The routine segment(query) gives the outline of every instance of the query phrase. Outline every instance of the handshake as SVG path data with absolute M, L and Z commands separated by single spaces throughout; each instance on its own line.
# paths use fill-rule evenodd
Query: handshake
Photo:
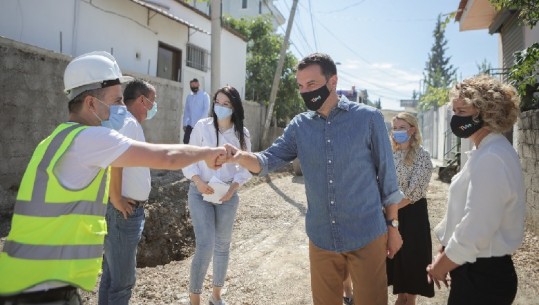
M 209 168 L 214 169 L 219 169 L 223 164 L 228 163 L 240 163 L 242 156 L 242 151 L 234 146 L 227 143 L 222 147 L 210 148 L 208 156 L 204 160 Z

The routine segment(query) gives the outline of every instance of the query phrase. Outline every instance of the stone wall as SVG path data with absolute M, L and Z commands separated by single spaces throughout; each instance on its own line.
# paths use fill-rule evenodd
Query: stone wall
M 532 110 L 521 113 L 518 125 L 518 150 L 524 174 L 526 190 L 527 212 L 527 226 L 537 234 L 539 234 L 539 153 L 539 110 Z

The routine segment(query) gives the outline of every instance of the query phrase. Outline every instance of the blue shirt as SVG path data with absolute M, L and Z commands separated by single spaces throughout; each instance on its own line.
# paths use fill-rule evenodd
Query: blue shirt
M 332 109 L 327 119 L 312 111 L 297 115 L 289 124 L 282 135 L 266 150 L 256 154 L 262 168 L 261 176 L 298 158 L 303 172 L 308 205 L 306 216 L 306 231 L 309 238 L 317 247 L 327 250 L 339 252 L 353 251 L 363 247 L 388 231 L 382 207 L 399 203 L 404 197 L 398 188 L 396 173 L 389 138 L 382 114 L 375 108 L 361 104 L 349 102 L 345 97 L 341 97 L 336 107 Z
M 183 127 L 188 126 L 194 127 L 199 120 L 208 117 L 209 113 L 210 101 L 209 97 L 207 93 L 201 90 L 196 93 L 192 93 L 187 96 L 185 106 L 183 117 Z

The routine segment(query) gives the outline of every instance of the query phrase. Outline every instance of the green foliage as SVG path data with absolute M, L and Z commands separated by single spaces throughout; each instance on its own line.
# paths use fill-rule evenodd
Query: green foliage
M 456 69 L 450 63 L 450 57 L 446 57 L 445 53 L 447 49 L 447 41 L 445 38 L 445 27 L 447 24 L 447 17 L 444 22 L 441 15 L 439 15 L 433 33 L 435 40 L 427 61 L 424 74 L 424 82 L 426 89 L 419 99 L 420 109 L 424 110 L 444 104 L 449 100 L 447 98 L 450 85 L 455 81 Z
M 522 111 L 539 108 L 539 99 L 533 95 L 537 91 L 539 91 L 539 82 L 537 78 L 537 73 L 539 70 L 539 43 L 536 42 L 526 49 L 515 53 L 515 63 L 511 68 L 508 77 L 510 81 L 516 88 L 521 98 L 521 103 L 520 107 Z
M 419 110 L 423 111 L 427 110 L 433 107 L 436 108 L 445 104 L 449 101 L 449 87 L 438 87 L 428 86 L 424 94 L 420 96 L 419 101 Z
M 274 76 L 278 61 L 280 52 L 280 48 L 284 41 L 283 37 L 273 32 L 273 28 L 271 22 L 268 17 L 263 16 L 251 19 L 235 19 L 228 17 L 224 19 L 224 23 L 228 25 L 242 34 L 248 39 L 247 50 L 247 69 L 246 92 L 246 99 L 251 100 L 268 105 Z M 295 78 L 295 73 L 294 68 L 297 64 L 297 59 L 293 56 L 291 52 L 287 52 L 281 76 L 281 80 L 274 108 L 274 117 L 276 118 L 278 126 L 283 127 L 287 124 L 292 117 L 306 109 L 299 95 Z
M 539 1 L 535 0 L 489 0 L 494 7 L 499 10 L 505 9 L 514 10 L 519 10 L 519 14 L 518 19 L 525 24 L 533 28 L 539 20 Z

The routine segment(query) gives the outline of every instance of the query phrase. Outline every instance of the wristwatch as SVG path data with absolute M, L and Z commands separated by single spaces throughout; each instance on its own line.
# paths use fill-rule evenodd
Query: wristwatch
M 398 219 L 388 219 L 390 220 L 386 220 L 386 225 L 389 226 L 396 228 L 400 227 L 399 226 L 399 222 Z

